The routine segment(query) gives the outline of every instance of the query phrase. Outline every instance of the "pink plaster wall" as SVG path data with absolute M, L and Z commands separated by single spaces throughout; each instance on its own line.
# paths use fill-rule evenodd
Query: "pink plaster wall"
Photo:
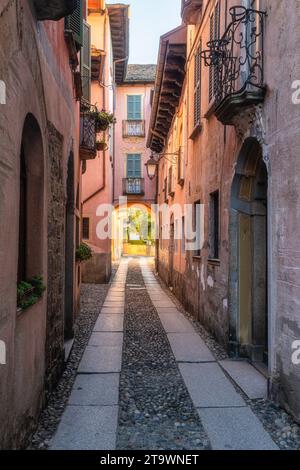
M 116 116 L 117 120 L 116 129 L 116 145 L 115 168 L 114 203 L 117 204 L 120 196 L 123 196 L 122 180 L 126 177 L 126 153 L 140 153 L 142 156 L 142 176 L 145 180 L 145 196 L 130 197 L 130 200 L 134 200 L 137 202 L 144 202 L 149 203 L 154 202 L 156 191 L 156 180 L 150 180 L 147 175 L 145 164 L 150 157 L 151 151 L 146 146 L 146 138 L 138 137 L 123 138 L 122 126 L 123 120 L 127 120 L 127 95 L 130 94 L 142 95 L 142 117 L 145 121 L 146 136 L 148 131 L 151 112 L 151 105 L 150 100 L 151 94 L 154 84 L 132 84 L 117 86 L 116 107 Z

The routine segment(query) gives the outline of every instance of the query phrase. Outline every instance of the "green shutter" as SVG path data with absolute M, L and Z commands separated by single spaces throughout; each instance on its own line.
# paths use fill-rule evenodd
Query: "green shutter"
M 73 13 L 65 18 L 65 29 L 67 30 L 71 30 L 73 33 L 74 39 L 78 47 L 79 48 L 83 46 L 83 0 L 77 0 L 77 4 L 76 8 Z
M 86 101 L 90 102 L 91 88 L 91 38 L 90 25 L 83 21 L 83 47 L 81 51 L 81 66 L 82 70 L 81 73 L 82 77 L 83 97 Z
M 128 154 L 127 157 L 127 178 L 140 178 L 141 176 L 141 155 L 139 154 Z
M 127 119 L 130 120 L 141 120 L 141 107 L 142 99 L 141 95 L 128 95 L 127 98 Z

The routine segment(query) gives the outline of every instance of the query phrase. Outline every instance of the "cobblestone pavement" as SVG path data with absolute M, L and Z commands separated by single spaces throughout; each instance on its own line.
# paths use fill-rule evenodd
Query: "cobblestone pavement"
M 133 261 L 129 264 L 126 292 L 123 356 L 120 385 L 119 420 L 117 443 L 118 449 L 147 449 L 156 450 L 205 449 L 209 447 L 208 439 L 202 426 L 197 412 L 189 395 L 177 365 L 165 332 L 145 286 L 139 262 Z
M 157 450 L 253 449 L 300 449 L 300 429 L 286 413 L 264 398 L 265 382 L 260 374 L 247 362 L 229 360 L 227 355 L 202 326 L 187 313 L 173 295 L 154 273 L 153 263 L 147 259 L 123 259 L 114 279 L 109 286 L 83 285 L 82 292 L 81 312 L 78 319 L 74 344 L 63 376 L 41 417 L 38 429 L 29 448 L 36 449 L 68 449 L 127 450 L 132 449 Z

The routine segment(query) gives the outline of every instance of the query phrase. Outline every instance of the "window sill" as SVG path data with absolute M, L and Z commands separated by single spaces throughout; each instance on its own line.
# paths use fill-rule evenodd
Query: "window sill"
M 210 258 L 209 257 L 208 262 L 209 264 L 217 266 L 220 266 L 221 262 L 220 263 L 220 259 Z
M 193 140 L 201 133 L 202 129 L 202 125 L 201 123 L 197 125 L 192 132 L 189 138 L 189 139 Z
M 206 118 L 204 119 L 209 119 L 214 113 L 216 108 L 216 104 L 214 99 L 209 103 L 208 108 L 204 116 Z
M 43 298 L 43 296 L 39 298 L 35 303 L 24 309 L 22 308 L 18 308 L 17 306 L 17 317 L 19 317 L 26 313 L 27 313 L 36 307 L 42 302 Z

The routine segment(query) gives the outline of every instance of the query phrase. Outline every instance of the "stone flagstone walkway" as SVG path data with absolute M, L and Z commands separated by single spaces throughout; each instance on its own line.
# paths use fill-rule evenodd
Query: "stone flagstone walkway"
M 227 360 L 218 362 L 187 318 L 182 314 L 160 285 L 147 259 L 139 261 L 143 281 L 125 285 L 129 270 L 137 266 L 137 261 L 123 259 L 112 283 L 78 370 L 77 377 L 69 401 L 51 445 L 50 449 L 79 449 L 112 450 L 118 448 L 130 448 L 136 442 L 145 449 L 157 449 L 155 438 L 164 440 L 163 450 L 204 448 L 236 450 L 251 450 L 278 449 L 275 444 L 244 400 L 239 388 L 250 398 L 264 397 L 266 390 L 266 382 L 262 375 L 248 363 Z M 149 423 L 150 414 L 136 409 L 136 417 L 127 424 L 126 413 L 130 414 L 139 398 L 132 384 L 133 367 L 128 367 L 128 345 L 125 341 L 122 361 L 124 314 L 129 316 L 125 303 L 125 291 L 137 296 L 146 295 L 145 306 L 145 315 L 151 315 L 155 324 L 157 314 L 160 321 L 154 331 L 149 330 L 149 344 L 153 335 L 160 334 L 165 350 L 158 349 L 164 360 L 160 363 L 144 364 L 145 377 L 148 370 L 161 375 L 163 364 L 167 365 L 166 381 L 171 379 L 167 374 L 168 368 L 180 392 L 177 410 L 174 401 L 166 405 L 154 399 L 153 424 L 151 429 Z M 143 354 L 138 331 L 131 331 L 136 342 L 130 350 L 138 353 L 137 366 L 142 367 L 141 361 L 148 361 Z M 128 375 L 132 383 L 124 390 L 120 383 L 121 369 L 125 382 Z M 149 434 L 141 443 L 139 436 L 145 429 Z M 171 393 L 170 383 L 161 385 L 166 387 L 166 394 Z M 182 422 L 181 409 L 186 413 L 186 423 Z M 153 387 L 145 378 L 144 387 Z M 152 343 L 149 355 L 156 352 Z M 151 396 L 151 391 L 147 389 L 144 396 Z M 179 428 L 178 433 L 172 431 L 170 427 Z M 137 438 L 130 441 L 131 434 Z M 142 374 L 137 367 L 136 374 Z M 191 442 L 186 442 L 190 435 Z

